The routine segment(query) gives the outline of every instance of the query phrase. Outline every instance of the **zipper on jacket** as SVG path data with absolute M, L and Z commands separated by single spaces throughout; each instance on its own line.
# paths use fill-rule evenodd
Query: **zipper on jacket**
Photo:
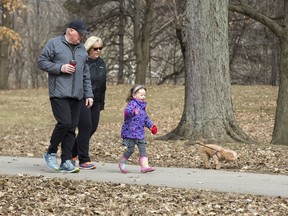
M 75 76 L 76 78 L 75 72 L 76 74 L 77 61 L 76 63 L 75 71 L 72 75 L 73 77 L 72 86 L 72 90 L 71 95 L 72 93 L 71 98 L 74 94 L 75 88 L 75 78 L 76 80 Z M 72 51 L 73 60 L 76 61 L 75 56 L 75 52 L 77 48 L 76 46 L 73 51 L 71 48 L 70 48 Z
M 75 72 L 71 75 L 73 76 L 72 79 L 72 84 L 71 97 L 75 96 L 74 95 L 75 87 L 75 81 L 76 77 L 75 79 L 76 68 L 75 68 Z M 78 46 L 77 44 L 73 50 L 67 41 L 67 44 L 70 49 L 72 53 L 72 58 L 74 59 L 71 59 L 76 61 L 76 66 L 77 68 L 77 62 L 75 58 L 75 54 L 76 50 L 78 47 Z

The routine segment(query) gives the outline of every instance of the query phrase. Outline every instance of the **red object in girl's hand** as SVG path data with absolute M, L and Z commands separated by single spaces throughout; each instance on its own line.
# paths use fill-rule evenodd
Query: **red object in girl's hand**
M 157 134 L 158 131 L 156 126 L 154 124 L 151 128 L 151 131 L 153 135 Z

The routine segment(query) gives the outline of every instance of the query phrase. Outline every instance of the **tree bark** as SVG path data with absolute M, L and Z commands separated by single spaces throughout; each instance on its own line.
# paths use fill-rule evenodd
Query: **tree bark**
M 278 84 L 278 80 L 279 66 L 279 49 L 280 51 L 279 44 L 279 38 L 274 37 L 273 40 L 274 47 L 272 49 L 272 63 L 271 68 L 272 66 L 271 75 L 270 85 L 275 86 L 279 85 Z
M 288 41 L 287 37 L 286 37 L 281 40 L 280 39 L 281 48 L 280 73 L 280 78 L 276 110 L 275 121 L 272 138 L 271 143 L 274 144 L 279 144 L 288 145 L 288 132 L 287 134 L 288 126 L 288 108 L 287 104 L 288 98 L 288 60 L 286 56 L 288 55 Z
M 287 134 L 288 126 L 288 107 L 287 103 L 288 99 L 288 31 L 287 27 L 288 21 L 288 0 L 284 0 L 284 14 L 283 26 L 285 26 L 282 31 L 281 31 L 276 34 L 280 36 L 280 72 L 279 87 L 278 94 L 276 111 L 275 120 L 272 138 L 271 143 L 274 144 L 279 144 L 288 145 L 288 132 Z
M 186 75 L 185 92 L 185 103 L 182 117 L 176 129 L 162 138 L 165 139 L 188 139 L 192 141 L 202 140 L 215 143 L 235 141 L 249 143 L 253 141 L 238 127 L 234 118 L 232 104 L 230 86 L 229 63 L 228 38 L 228 0 L 221 0 L 207 1 L 198 0 L 194 1 L 188 1 L 185 9 L 186 19 L 185 25 L 182 32 L 185 46 L 184 50 Z

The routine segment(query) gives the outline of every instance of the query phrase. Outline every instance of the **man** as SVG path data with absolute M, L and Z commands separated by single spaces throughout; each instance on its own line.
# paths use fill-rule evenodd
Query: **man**
M 93 104 L 93 96 L 90 78 L 89 68 L 85 63 L 87 59 L 87 52 L 81 41 L 87 33 L 84 23 L 80 20 L 75 20 L 70 23 L 64 34 L 51 39 L 47 43 L 41 53 L 38 60 L 38 65 L 40 69 L 48 73 L 49 89 L 49 94 L 52 111 L 57 123 L 52 133 L 48 150 L 43 156 L 48 167 L 49 168 L 58 171 L 74 173 L 80 171 L 80 169 L 75 167 L 72 162 L 72 149 L 75 138 L 75 132 L 79 119 L 81 104 L 81 99 L 85 99 L 86 106 L 90 108 Z M 60 143 L 61 143 L 61 161 L 60 168 L 57 162 L 57 151 Z

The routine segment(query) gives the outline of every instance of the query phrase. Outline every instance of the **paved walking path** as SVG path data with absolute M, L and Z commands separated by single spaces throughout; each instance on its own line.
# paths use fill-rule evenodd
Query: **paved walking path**
M 187 168 L 172 168 L 156 167 L 156 171 L 144 174 L 140 173 L 140 167 L 135 165 L 128 165 L 129 173 L 125 174 L 120 173 L 117 164 L 107 163 L 96 163 L 98 169 L 92 170 L 82 170 L 78 173 L 65 173 L 53 172 L 47 168 L 43 159 L 41 158 L 35 158 L 0 156 L 0 160 L 1 164 L 0 173 L 3 174 L 15 175 L 20 174 L 27 174 L 33 176 L 39 176 L 63 178 L 79 180 L 91 180 L 101 182 L 121 183 L 130 184 L 147 185 L 164 186 L 177 188 L 198 189 L 222 192 L 229 192 L 259 195 L 288 197 L 288 176 L 282 175 L 255 174 L 251 173 L 233 172 L 213 170 L 207 170 Z

